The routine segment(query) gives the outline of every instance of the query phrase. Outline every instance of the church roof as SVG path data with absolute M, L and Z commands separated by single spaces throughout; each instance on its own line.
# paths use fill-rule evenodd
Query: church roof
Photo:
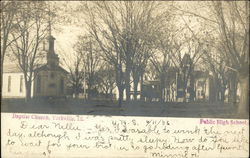
M 3 67 L 3 73 L 21 73 L 22 71 L 20 67 L 18 65 L 14 64 L 4 64 Z
M 53 66 L 55 67 L 51 68 L 46 64 L 36 69 L 35 71 L 52 71 L 50 70 L 56 71 L 60 71 L 66 73 L 68 73 L 65 69 L 58 65 L 59 66 Z
M 21 68 L 16 64 L 4 64 L 3 67 L 3 73 L 21 73 L 23 72 Z M 56 66 L 52 68 L 49 68 L 47 64 L 46 64 L 44 65 L 43 65 L 34 70 L 35 71 L 42 71 L 46 70 L 44 71 L 49 70 L 60 71 L 66 73 L 68 73 L 65 69 L 60 66 Z

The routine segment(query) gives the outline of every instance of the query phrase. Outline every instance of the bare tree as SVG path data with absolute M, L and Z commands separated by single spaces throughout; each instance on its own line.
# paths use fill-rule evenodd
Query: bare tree
M 240 98 L 240 102 L 238 108 L 239 114 L 243 114 L 247 112 L 250 104 L 248 100 L 249 96 L 249 53 L 248 55 L 249 49 L 249 1 L 230 1 L 225 2 L 219 1 L 214 1 L 209 3 L 204 3 L 209 11 L 204 14 L 204 11 L 196 12 L 188 11 L 177 8 L 186 14 L 197 17 L 204 23 L 214 31 L 209 32 L 214 36 L 214 43 L 220 43 L 223 49 L 220 52 L 222 58 L 225 62 L 225 65 L 227 69 L 231 70 L 230 85 L 232 94 L 234 102 L 236 101 L 237 81 L 239 81 L 240 89 L 241 93 Z M 198 14 L 202 12 L 203 14 Z
M 159 79 L 160 83 L 160 100 L 163 101 L 164 101 L 164 97 L 166 92 L 165 90 L 166 86 L 165 83 L 166 85 L 167 74 L 170 67 L 170 61 L 169 52 L 168 54 L 167 50 L 164 50 L 161 55 L 162 55 L 161 57 L 153 56 L 150 60 L 154 67 L 153 71 L 157 72 L 156 80 L 157 79 Z
M 200 39 L 193 39 L 193 35 L 191 38 L 186 38 L 188 39 L 185 45 L 185 48 L 188 48 L 183 57 L 181 51 L 178 51 L 175 55 L 171 55 L 171 60 L 178 69 L 179 69 L 178 76 L 181 82 L 181 87 L 183 91 L 183 93 L 184 103 L 186 100 L 186 95 L 188 91 L 190 95 L 190 101 L 193 101 L 194 99 L 194 68 L 201 58 L 203 54 L 204 48 L 204 43 L 201 42 Z
M 92 19 L 92 26 L 89 25 L 93 35 L 95 36 L 101 47 L 105 53 L 105 58 L 109 60 L 114 66 L 117 71 L 116 76 L 118 77 L 117 84 L 119 91 L 120 96 L 124 95 L 123 94 L 123 88 L 125 88 L 126 92 L 126 99 L 130 101 L 131 79 L 131 73 L 133 68 L 135 67 L 134 74 L 139 72 L 137 66 L 132 64 L 136 61 L 142 61 L 137 64 L 147 61 L 138 59 L 143 57 L 147 57 L 149 55 L 137 55 L 143 52 L 148 45 L 150 45 L 149 39 L 153 40 L 154 33 L 163 26 L 162 20 L 165 18 L 162 13 L 161 15 L 156 14 L 157 9 L 160 5 L 156 2 L 122 2 L 99 2 L 93 4 L 96 6 L 95 14 L 92 8 L 89 14 Z M 123 77 L 125 83 L 125 87 L 123 87 Z M 141 69 L 140 72 L 144 72 Z M 136 60 L 134 59 L 138 57 Z
M 104 93 L 106 97 L 110 97 L 111 100 L 113 96 L 113 92 L 114 90 L 116 85 L 114 84 L 116 83 L 115 80 L 115 71 L 114 71 L 112 66 L 105 62 L 106 63 L 103 63 L 101 68 L 98 73 L 98 88 L 100 89 L 101 93 Z
M 178 85 L 179 89 L 183 91 L 184 103 L 186 100 L 186 95 L 188 91 L 190 95 L 190 101 L 193 101 L 195 96 L 194 87 L 194 69 L 197 64 L 203 55 L 203 51 L 205 47 L 205 43 L 203 42 L 204 36 L 198 32 L 194 32 L 193 30 L 186 21 L 182 14 L 180 15 L 176 14 L 179 16 L 169 16 L 171 17 L 166 25 L 165 30 L 161 31 L 161 34 L 157 36 L 160 37 L 156 41 L 156 47 L 157 53 L 151 58 L 151 62 L 154 66 L 154 69 L 157 73 L 158 78 L 160 81 L 161 93 L 160 91 L 161 97 L 160 95 L 162 101 L 166 95 L 166 88 L 170 86 L 169 84 L 172 83 L 173 74 L 178 72 L 178 81 L 180 81 Z M 182 21 L 183 25 L 179 28 L 174 21 Z M 172 76 L 169 76 L 170 73 Z
M 207 50 L 204 51 L 204 56 L 203 54 L 202 59 L 204 63 L 206 66 L 206 70 L 212 72 L 213 78 L 213 90 L 213 96 L 214 101 L 219 101 L 224 102 L 226 98 L 225 99 L 225 95 L 226 89 L 230 88 L 229 87 L 229 75 L 231 70 L 227 69 L 225 66 L 225 61 L 219 56 L 222 54 L 219 52 L 224 50 L 220 49 L 221 44 L 216 47 L 213 47 L 209 46 L 209 42 L 210 43 L 213 41 L 208 41 L 207 40 L 208 44 Z
M 26 100 L 28 101 L 31 97 L 31 90 L 32 82 L 34 78 L 34 71 L 39 65 L 41 58 L 44 57 L 40 46 L 43 40 L 45 39 L 48 28 L 47 21 L 48 23 L 48 11 L 47 6 L 45 2 L 22 2 L 21 9 L 18 15 L 20 22 L 15 26 L 15 30 L 11 34 L 13 39 L 17 39 L 11 44 L 12 53 L 17 61 L 19 66 L 23 72 L 24 76 L 25 83 L 26 89 Z M 20 36 L 20 38 L 16 37 Z
M 133 96 L 134 100 L 137 100 L 138 92 L 138 86 L 140 80 L 141 82 L 141 90 L 142 92 L 143 79 L 143 75 L 144 77 L 145 70 L 148 64 L 149 58 L 150 58 L 152 54 L 152 50 L 146 46 L 142 46 L 143 48 L 140 53 L 136 53 L 135 57 L 133 59 L 132 71 L 133 85 L 133 89 L 134 93 Z
M 84 72 L 83 55 L 81 50 L 81 46 L 77 46 L 78 42 L 75 46 L 75 52 L 69 54 L 68 52 L 63 54 L 64 58 L 63 56 L 62 61 L 63 63 L 69 71 L 69 77 L 70 87 L 72 91 L 72 92 L 75 96 L 75 98 L 79 98 L 79 93 L 82 92 L 84 79 Z
M 131 71 L 132 75 L 134 84 L 134 98 L 137 98 L 137 88 L 139 79 L 143 74 L 148 60 L 152 53 L 152 48 L 153 41 L 157 38 L 158 32 L 163 26 L 166 20 L 167 11 L 164 11 L 159 14 L 160 7 L 160 3 L 152 2 L 128 2 L 124 4 L 124 10 L 120 12 L 121 16 L 125 18 L 122 21 L 122 25 L 124 29 L 121 29 L 121 33 L 122 39 L 121 41 L 124 54 L 124 59 L 126 68 L 125 69 L 125 78 L 126 92 L 127 100 L 131 99 L 130 98 L 130 85 Z
M 156 11 L 162 9 L 158 6 L 163 4 L 159 3 L 149 3 L 143 4 L 144 6 L 138 8 L 142 10 L 142 11 L 137 14 L 136 15 L 136 10 L 133 16 L 136 16 L 132 19 L 135 19 L 131 25 L 133 26 L 134 25 L 133 39 L 132 43 L 134 43 L 131 50 L 132 52 L 133 50 L 134 54 L 132 61 L 132 73 L 134 93 L 134 99 L 136 99 L 138 94 L 137 91 L 139 81 L 141 80 L 141 91 L 142 89 L 143 81 L 143 77 L 150 58 L 152 58 L 159 46 L 160 45 L 156 45 L 156 41 L 158 41 L 162 37 L 162 31 L 167 29 L 166 25 L 170 26 L 167 24 L 172 22 L 173 16 L 171 8 L 172 3 L 168 2 L 163 11 L 159 13 L 159 12 Z
M 114 8 L 110 9 L 111 5 L 108 5 L 104 2 L 97 2 L 95 7 L 89 8 L 92 6 L 90 5 L 86 5 L 86 9 L 88 14 L 88 18 L 87 24 L 91 33 L 96 40 L 99 44 L 103 52 L 102 56 L 104 60 L 111 64 L 114 67 L 116 80 L 116 86 L 117 84 L 119 94 L 118 101 L 119 106 L 121 106 L 123 98 L 124 84 L 124 77 L 123 79 L 124 74 L 123 69 L 124 63 L 122 60 L 122 52 L 121 47 L 118 40 L 119 35 L 117 31 L 118 27 L 116 22 L 114 18 L 116 16 L 110 11 Z M 112 4 L 112 7 L 114 7 L 114 4 Z M 102 26 L 105 25 L 105 27 Z
M 240 98 L 240 102 L 238 110 L 239 114 L 244 114 L 249 108 L 249 61 L 249 5 L 248 1 L 237 2 L 233 1 L 231 2 L 213 2 L 213 8 L 216 16 L 218 31 L 220 38 L 219 38 L 221 42 L 224 49 L 223 53 L 223 57 L 225 60 L 227 67 L 235 71 L 237 73 L 233 76 L 238 76 L 241 93 Z M 236 89 L 235 92 L 236 94 Z
M 170 68 L 174 66 L 172 60 L 172 56 L 178 54 L 181 48 L 182 43 L 176 43 L 180 30 L 175 26 L 174 21 L 174 17 L 173 15 L 168 18 L 168 22 L 164 24 L 167 25 L 158 33 L 160 33 L 154 43 L 155 47 L 154 51 L 155 51 L 150 60 L 152 64 L 153 68 L 151 71 L 154 71 L 156 74 L 155 79 L 159 79 L 160 83 L 160 99 L 161 101 L 165 101 L 166 91 L 166 89 L 168 85 L 166 85 L 167 83 L 170 79 L 170 77 L 174 77 L 175 79 L 175 75 L 173 76 L 168 76 L 168 74 L 170 70 Z
M 77 46 L 77 51 L 81 52 L 83 62 L 82 62 L 84 69 L 85 76 L 88 89 L 88 98 L 90 99 L 92 97 L 94 88 L 96 88 L 97 76 L 97 74 L 101 66 L 100 48 L 99 47 L 98 43 L 90 36 L 88 35 L 84 36 L 79 36 Z
M 16 16 L 17 16 L 18 10 L 20 9 L 19 7 L 19 3 L 14 1 L 2 1 L 1 4 L 1 67 L 1 86 L 2 88 L 3 66 L 4 61 L 9 45 L 10 47 L 11 43 L 15 41 L 17 39 L 12 39 L 10 35 L 14 28 L 16 24 L 20 23 L 19 22 Z
M 79 35 L 77 41 L 74 45 L 74 50 L 76 51 L 69 54 L 68 53 L 63 53 L 64 58 L 63 59 L 63 63 L 67 68 L 70 72 L 70 77 L 71 87 L 76 98 L 78 98 L 79 94 L 82 90 L 83 89 L 88 90 L 88 97 L 91 98 L 91 94 L 93 89 L 96 86 L 97 82 L 98 73 L 101 66 L 100 47 L 99 49 L 98 43 L 94 40 L 93 40 L 91 36 L 87 35 L 81 36 L 83 35 Z M 83 87 L 86 83 L 87 87 Z

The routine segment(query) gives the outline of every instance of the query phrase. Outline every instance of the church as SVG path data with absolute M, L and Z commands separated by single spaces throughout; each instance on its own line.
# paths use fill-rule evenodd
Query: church
M 65 97 L 66 95 L 66 89 L 67 71 L 60 66 L 59 63 L 59 58 L 54 49 L 54 43 L 55 39 L 50 33 L 45 44 L 44 48 L 47 53 L 47 63 L 44 65 L 40 67 L 35 70 L 36 77 L 34 81 L 34 97 Z
M 41 66 L 34 70 L 35 77 L 32 84 L 31 97 L 36 98 L 62 98 L 66 97 L 67 91 L 66 82 L 67 84 L 67 76 L 68 72 L 63 68 L 59 64 L 59 59 L 58 54 L 56 54 L 54 49 L 55 39 L 51 34 L 51 31 L 49 31 L 49 35 L 44 43 L 43 49 L 46 53 L 46 60 L 45 64 Z M 21 70 L 16 65 L 10 64 L 3 67 L 3 75 L 2 98 L 25 98 L 26 91 L 25 90 L 25 84 L 23 74 Z

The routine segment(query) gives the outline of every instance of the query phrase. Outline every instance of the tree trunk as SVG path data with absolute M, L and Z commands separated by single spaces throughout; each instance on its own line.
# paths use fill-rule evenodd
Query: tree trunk
M 144 81 L 143 78 L 143 74 L 142 72 L 140 79 L 141 77 L 141 82 L 140 87 L 141 85 L 140 89 L 141 93 L 140 94 L 140 100 L 143 101 L 144 99 L 143 94 L 142 96 L 143 92 L 143 85 Z
M 88 91 L 87 95 L 88 93 L 87 97 L 90 101 L 91 100 L 93 95 L 92 92 L 93 94 L 92 87 L 92 83 L 90 81 L 87 85 L 88 89 Z
M 122 85 L 118 86 L 118 91 L 119 95 L 118 100 L 118 106 L 121 107 L 122 106 L 123 96 L 123 88 L 120 86 Z
M 130 73 L 131 71 L 130 66 L 126 65 L 125 76 L 125 82 L 126 96 L 126 101 L 129 101 L 130 99 Z
M 137 93 L 138 89 L 138 86 L 139 80 L 134 80 L 134 88 L 133 86 L 134 90 L 134 95 L 133 93 L 134 100 L 137 100 L 137 95 L 138 91 Z
M 231 103 L 236 104 L 237 92 L 237 75 L 235 72 L 231 74 L 229 86 L 229 96 L 228 101 Z
M 80 89 L 76 88 L 75 89 L 75 98 L 78 99 L 79 97 L 79 91 L 78 90 Z
M 185 104 L 186 100 L 186 89 L 184 89 L 183 94 L 183 101 Z
M 0 67 L 1 73 L 1 87 L 0 85 L 1 89 L 0 91 L 1 93 L 2 94 L 3 78 L 3 65 L 6 52 L 7 39 L 6 38 L 8 37 L 2 37 L 4 38 L 1 51 L 2 51 L 1 54 L 1 69 Z
M 79 97 L 79 93 L 80 85 L 78 80 L 77 80 L 74 88 L 75 98 L 78 99 Z M 74 85 L 73 84 L 73 86 L 74 86 Z M 84 86 L 84 88 L 85 88 L 85 87 Z
M 221 101 L 223 104 L 225 100 L 225 94 L 226 88 L 222 87 L 220 92 L 221 94 L 220 102 Z
M 110 91 L 108 93 L 110 97 L 111 102 L 113 99 L 113 95 L 112 88 L 110 88 Z
M 194 81 L 194 76 L 192 75 L 190 75 L 190 87 L 189 91 L 190 95 L 190 101 L 193 102 L 195 97 L 194 84 L 195 84 Z
M 2 95 L 2 91 L 3 81 L 3 59 L 2 58 L 4 57 L 1 57 L 1 65 L 0 69 L 1 73 L 1 87 L 0 85 L 1 90 L 0 91 Z
M 187 86 L 188 78 L 187 80 L 186 75 L 184 72 L 183 81 L 183 102 L 186 102 L 186 97 L 187 95 L 186 96 L 187 92 Z
M 225 101 L 225 94 L 227 87 L 226 89 L 228 82 L 227 84 L 227 80 L 223 77 L 222 79 L 222 83 L 220 87 L 221 89 L 220 94 L 221 92 L 221 96 L 220 100 L 223 104 Z M 237 88 L 236 90 L 236 97 L 237 95 Z
M 112 88 L 110 88 L 109 93 L 111 95 L 113 95 L 113 91 Z
M 164 102 L 165 93 L 164 88 L 165 90 L 165 75 L 161 75 L 160 84 L 160 97 L 159 95 L 160 99 L 160 102 Z
M 216 102 L 221 100 L 220 94 L 220 90 L 218 85 L 220 85 L 220 82 L 217 80 L 220 80 L 216 77 L 215 81 L 213 86 L 215 90 L 214 92 L 215 96 L 215 100 Z
M 123 96 L 123 89 L 124 91 L 123 85 L 124 87 L 123 81 L 123 77 L 122 66 L 120 62 L 118 66 L 116 65 L 114 67 L 118 69 L 114 69 L 117 71 L 115 71 L 116 77 L 116 83 L 118 90 L 118 106 L 120 107 L 122 106 Z M 120 67 L 118 68 L 116 67 Z
M 186 102 L 187 98 L 186 100 L 187 94 L 187 82 L 185 78 L 183 80 L 183 102 Z
M 238 106 L 238 112 L 239 116 L 247 116 L 249 111 L 249 77 L 247 76 L 243 76 L 245 77 L 240 76 L 239 80 L 240 88 L 240 102 Z
M 26 101 L 25 99 L 26 102 L 30 101 L 31 97 L 31 81 L 26 81 L 25 88 L 26 86 L 26 99 L 25 97 Z

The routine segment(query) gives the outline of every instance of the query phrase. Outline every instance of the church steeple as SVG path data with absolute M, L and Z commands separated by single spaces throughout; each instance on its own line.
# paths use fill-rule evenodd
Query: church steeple
M 55 54 L 54 45 L 55 38 L 51 35 L 49 35 L 47 39 L 48 41 L 49 46 L 48 51 L 49 53 L 54 54 Z
M 55 39 L 52 35 L 51 19 L 50 14 L 51 13 L 49 8 L 49 12 L 48 27 L 48 33 L 47 42 L 48 46 L 46 52 L 47 50 L 47 64 L 50 68 L 54 68 L 54 67 L 59 65 L 59 58 L 57 54 L 55 52 L 54 47 L 54 43 Z
M 49 53 L 55 53 L 54 48 L 54 43 L 55 39 L 52 35 L 51 20 L 51 14 L 50 16 L 51 12 L 49 7 L 49 13 L 48 28 L 48 36 L 49 50 L 48 48 Z

